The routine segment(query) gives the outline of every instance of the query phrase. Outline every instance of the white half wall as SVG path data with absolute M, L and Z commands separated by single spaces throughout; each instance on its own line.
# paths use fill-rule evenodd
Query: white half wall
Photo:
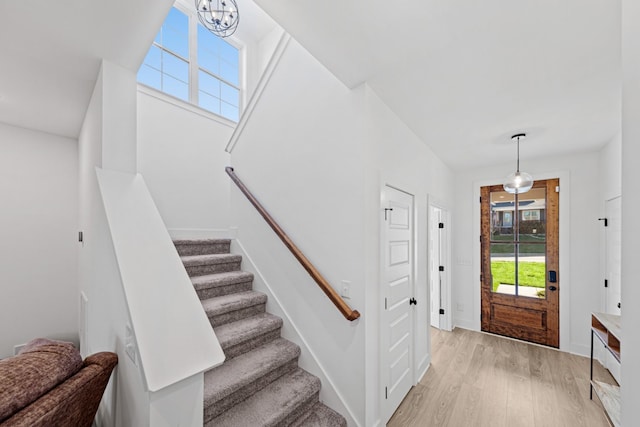
M 590 312 L 599 310 L 601 293 L 599 275 L 600 256 L 599 242 L 600 224 L 597 219 L 600 208 L 600 191 L 598 153 L 584 153 L 568 156 L 521 161 L 522 169 L 532 174 L 534 179 L 560 177 L 560 270 L 561 280 L 560 307 L 560 349 L 583 355 L 589 355 Z M 459 172 L 455 184 L 455 203 L 453 241 L 453 296 L 454 323 L 459 326 L 475 330 L 480 330 L 480 247 L 479 189 L 481 185 L 500 184 L 513 168 L 513 163 Z
M 14 355 L 14 347 L 37 337 L 44 337 L 79 342 L 77 318 L 78 285 L 76 271 L 77 267 L 78 145 L 76 140 L 12 126 L 0 123 L 0 192 L 1 196 L 0 223 L 0 280 L 2 291 L 0 302 L 0 323 L 3 327 L 0 336 L 0 359 Z
M 230 164 L 230 156 L 224 150 L 233 130 L 229 124 L 215 119 L 203 112 L 199 114 L 167 100 L 167 97 L 145 88 L 138 88 L 138 162 L 139 172 L 143 175 L 160 213 L 168 229 L 172 231 L 179 230 L 183 233 L 193 230 L 227 229 L 229 224 L 230 181 L 223 169 Z

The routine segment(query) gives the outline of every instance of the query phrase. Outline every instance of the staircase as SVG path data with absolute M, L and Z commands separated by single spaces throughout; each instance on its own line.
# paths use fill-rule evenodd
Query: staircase
M 314 427 L 346 427 L 346 419 L 319 401 L 320 380 L 316 377 L 298 367 L 299 346 L 279 336 L 283 320 L 264 311 L 268 296 L 252 290 L 253 274 L 240 271 L 242 256 L 230 254 L 230 239 L 210 240 L 175 240 L 174 243 L 188 273 L 226 356 L 226 361 L 221 365 L 205 373 L 204 398 L 204 426 L 211 427 L 309 426 Z

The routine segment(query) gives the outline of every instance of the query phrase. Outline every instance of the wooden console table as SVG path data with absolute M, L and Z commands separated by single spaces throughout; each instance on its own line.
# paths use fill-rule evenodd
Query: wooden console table
M 591 359 L 590 382 L 590 398 L 592 399 L 594 390 L 602 404 L 609 419 L 615 427 L 620 427 L 620 390 L 618 386 L 613 385 L 593 380 L 594 335 L 598 338 L 618 362 L 620 362 L 620 345 L 621 339 L 620 316 L 616 315 L 592 312 L 591 339 Z

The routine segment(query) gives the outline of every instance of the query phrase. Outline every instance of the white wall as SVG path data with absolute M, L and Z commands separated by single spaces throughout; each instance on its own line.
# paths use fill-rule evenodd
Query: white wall
M 622 395 L 622 411 L 621 424 L 625 426 L 634 426 L 640 418 L 640 407 L 637 400 L 640 393 L 640 334 L 634 333 L 640 324 L 640 310 L 636 309 L 640 301 L 640 288 L 637 283 L 640 276 L 640 264 L 637 258 L 640 253 L 640 223 L 637 219 L 637 214 L 640 209 L 640 182 L 637 178 L 640 158 L 640 123 L 638 119 L 640 112 L 640 29 L 637 24 L 640 19 L 640 3 L 633 0 L 622 0 L 622 47 L 623 69 L 622 112 L 622 187 L 623 194 L 622 207 L 623 234 L 622 239 L 622 298 L 625 310 L 622 319 L 622 327 L 624 335 L 621 345 L 622 373 L 621 391 Z
M 138 367 L 126 355 L 124 349 L 126 324 L 130 321 L 113 247 L 96 179 L 95 166 L 122 170 L 135 164 L 135 127 L 133 134 L 119 134 L 115 141 L 109 136 L 115 134 L 104 129 L 118 127 L 118 122 L 109 119 L 121 115 L 123 111 L 116 113 L 114 109 L 125 110 L 129 105 L 128 113 L 135 117 L 135 74 L 103 60 L 102 67 L 84 120 L 79 139 L 79 167 L 80 193 L 79 228 L 84 231 L 85 238 L 80 250 L 78 276 L 80 290 L 87 298 L 86 319 L 79 319 L 86 333 L 81 334 L 81 349 L 83 356 L 100 351 L 112 351 L 118 353 L 119 363 L 105 393 L 97 415 L 98 424 L 106 426 L 123 425 L 149 426 L 149 398 Z
M 230 155 L 223 150 L 233 130 L 231 125 L 211 118 L 210 114 L 193 112 L 197 109 L 186 109 L 179 105 L 166 101 L 162 95 L 155 95 L 151 90 L 139 89 L 138 94 L 138 159 L 139 171 L 143 175 L 160 213 L 167 227 L 174 234 L 196 233 L 201 230 L 226 229 L 229 225 L 229 200 L 230 182 L 224 170 L 230 163 Z
M 599 234 L 601 225 L 597 219 L 601 204 L 599 193 L 599 172 L 598 153 L 584 153 L 567 156 L 522 161 L 522 169 L 532 174 L 534 179 L 560 176 L 560 275 L 562 281 L 560 288 L 560 349 L 588 356 L 589 349 L 590 313 L 599 309 L 601 283 L 599 279 Z M 505 164 L 492 167 L 459 172 L 455 184 L 455 206 L 453 234 L 453 297 L 454 323 L 465 328 L 480 330 L 480 282 L 479 205 L 478 198 L 480 185 L 500 184 L 512 170 L 514 164 Z
M 418 302 L 415 308 L 415 324 L 414 358 L 416 367 L 413 378 L 418 381 L 429 365 L 431 356 L 429 326 L 430 322 L 427 250 L 428 245 L 427 230 L 428 197 L 434 197 L 449 209 L 453 209 L 453 177 L 449 169 L 440 160 L 380 99 L 369 87 L 365 86 L 357 90 L 363 91 L 366 112 L 364 134 L 366 147 L 365 212 L 365 238 L 364 245 L 365 263 L 366 301 L 365 310 L 367 314 L 365 359 L 366 369 L 365 381 L 366 395 L 366 426 L 374 425 L 380 416 L 379 403 L 385 385 L 379 381 L 380 319 L 381 295 L 377 285 L 381 282 L 380 273 L 380 223 L 382 219 L 380 195 L 382 187 L 387 184 L 414 195 L 416 244 L 415 261 L 416 268 L 414 296 Z
M 352 307 L 361 310 L 364 305 L 364 261 L 362 256 L 364 177 L 363 164 L 359 158 L 364 149 L 360 134 L 360 99 L 338 82 L 300 46 L 292 40 L 232 154 L 232 162 L 239 176 L 334 287 L 343 279 L 352 282 Z M 232 224 L 239 227 L 237 238 L 255 261 L 299 328 L 343 395 L 354 414 L 364 414 L 364 319 L 348 323 L 342 316 L 239 192 L 232 188 Z
M 76 140 L 11 126 L 0 123 L 0 254 L 1 259 L 0 278 L 2 293 L 0 300 L 0 323 L 3 327 L 0 336 L 0 358 L 14 355 L 14 347 L 37 337 L 47 337 L 78 342 L 77 309 L 77 208 L 78 204 L 77 185 L 78 146 Z

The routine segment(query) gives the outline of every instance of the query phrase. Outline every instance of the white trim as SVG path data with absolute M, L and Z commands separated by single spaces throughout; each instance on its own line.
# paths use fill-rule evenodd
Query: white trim
M 223 239 L 232 238 L 230 230 L 226 229 L 206 229 L 176 228 L 174 229 L 168 229 L 169 234 L 172 239 Z
M 143 94 L 183 109 L 190 112 L 232 128 L 236 127 L 236 123 L 230 120 L 202 108 L 195 104 L 188 102 L 146 85 L 143 83 L 137 82 L 137 89 L 139 94 Z
M 241 110 L 242 114 L 228 143 L 225 149 L 226 152 L 231 153 L 242 133 L 265 89 L 273 74 L 291 38 L 288 33 L 283 32 L 277 45 L 254 91 L 245 108 Z
M 443 302 L 443 306 L 445 313 L 441 319 L 440 330 L 451 331 L 453 327 L 452 316 L 452 305 L 451 301 L 452 287 L 452 282 L 451 278 L 452 272 L 451 251 L 452 243 L 451 213 L 447 206 L 436 197 L 428 193 L 427 198 L 427 232 L 430 233 L 431 207 L 435 207 L 441 210 L 444 215 L 443 223 L 445 224 L 444 233 L 444 249 L 441 260 L 445 268 L 445 282 L 440 290 L 441 294 L 440 297 Z M 429 286 L 431 282 L 430 260 L 431 254 L 427 246 L 428 265 L 427 263 L 428 278 Z M 429 233 L 427 235 L 428 241 L 430 238 Z
M 416 384 L 420 382 L 423 379 L 431 365 L 431 353 L 428 353 L 418 365 L 417 368 L 417 372 L 418 372 Z
M 569 170 L 536 174 L 533 180 L 542 180 L 558 178 L 560 182 L 559 203 L 560 207 L 559 212 L 559 270 L 562 276 L 562 282 L 559 288 L 560 308 L 559 330 L 560 338 L 559 350 L 574 352 L 579 352 L 585 346 L 571 342 L 571 313 L 570 296 L 572 283 L 571 278 L 570 259 L 571 255 L 570 222 L 570 191 L 571 183 Z M 481 312 L 480 285 L 481 264 L 480 257 L 481 251 L 479 237 L 474 239 L 472 258 L 473 262 L 473 316 L 470 324 L 465 321 L 457 322 L 458 326 L 477 331 L 481 331 Z M 474 193 L 473 222 L 473 236 L 480 236 L 480 190 L 481 186 L 500 185 L 504 178 L 487 179 L 473 182 Z
M 274 314 L 280 316 L 288 327 L 282 329 L 282 336 L 299 345 L 303 353 L 310 357 L 299 357 L 299 365 L 304 369 L 309 371 L 320 378 L 322 385 L 321 392 L 321 400 L 345 417 L 349 426 L 355 426 L 360 427 L 354 412 L 347 404 L 342 394 L 337 388 L 324 365 L 320 361 L 285 308 L 269 283 L 246 250 L 239 239 L 234 239 L 232 243 L 232 253 L 240 252 L 243 258 L 242 265 L 243 270 L 254 274 L 254 289 L 267 293 L 269 306 L 274 305 L 269 309 Z M 313 366 L 305 366 L 304 362 L 312 362 Z M 294 336 L 289 335 L 286 331 L 293 332 Z

